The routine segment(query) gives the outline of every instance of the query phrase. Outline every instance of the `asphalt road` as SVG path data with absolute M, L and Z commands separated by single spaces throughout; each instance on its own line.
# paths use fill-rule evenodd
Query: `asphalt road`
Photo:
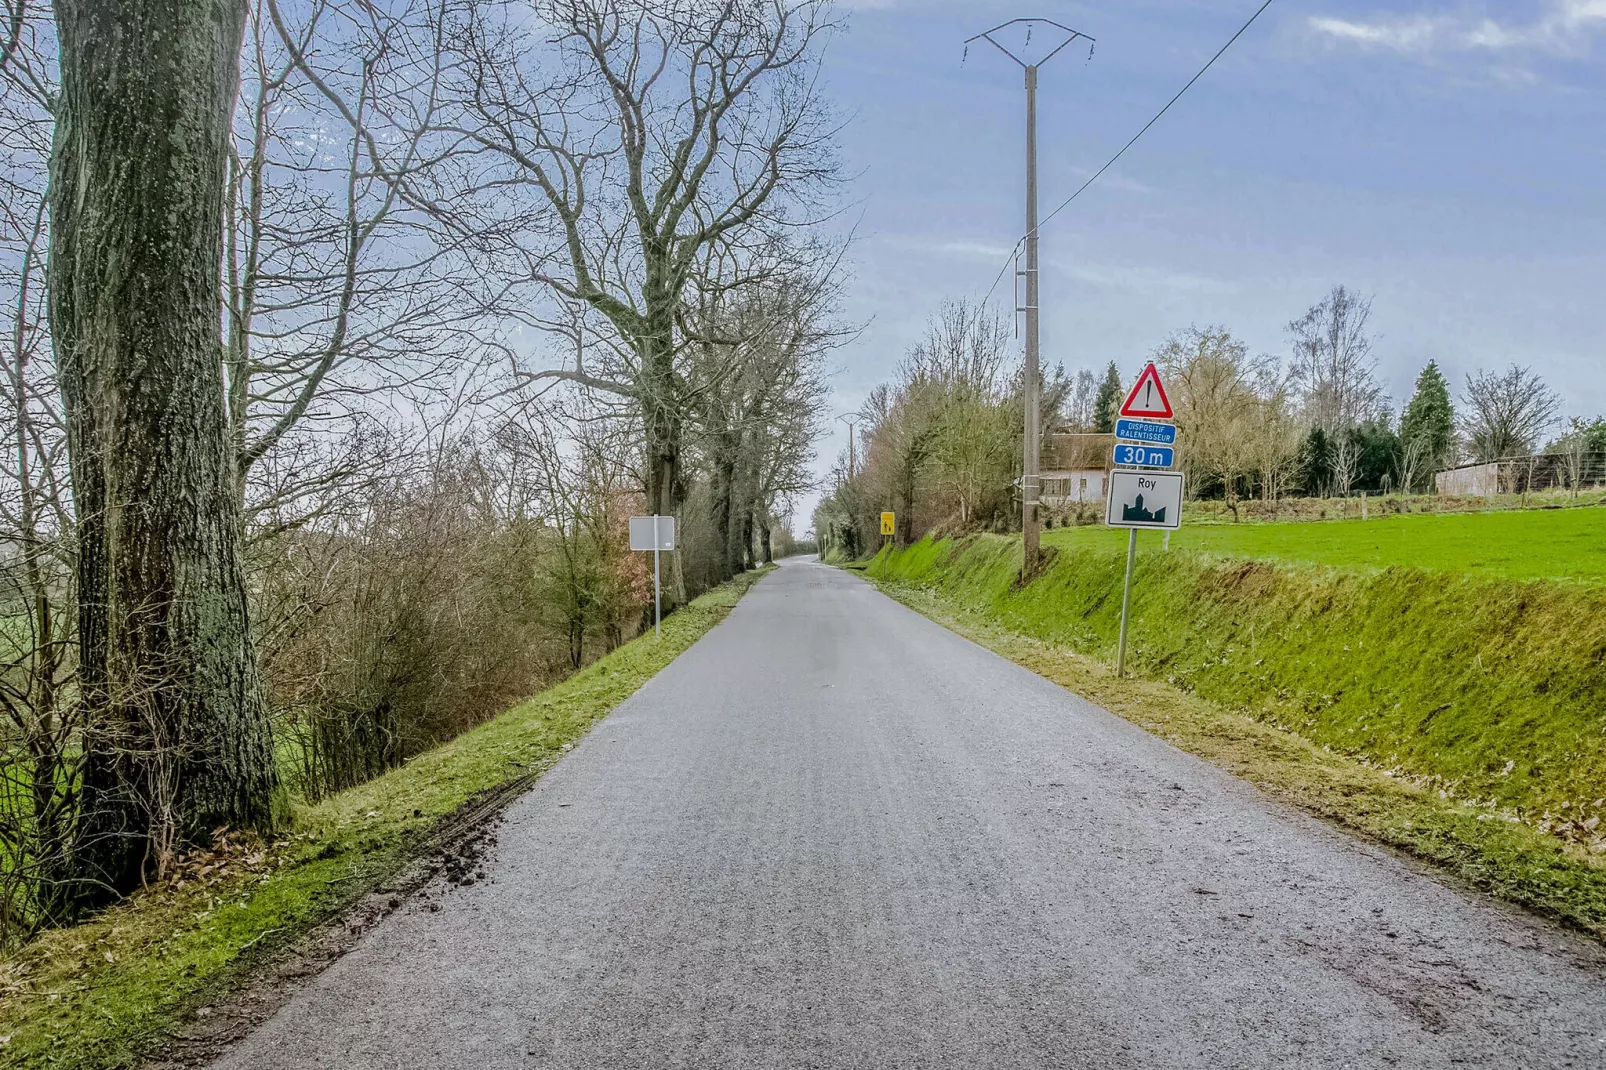
M 1606 1067 L 1606 956 L 1586 940 L 1433 879 L 1415 866 L 1263 798 L 1251 787 L 903 608 L 851 575 L 798 560 L 761 582 L 723 623 L 601 724 L 510 811 L 482 884 L 432 890 L 442 909 L 415 900 L 385 921 L 217 1065 L 229 1068 L 797 1068 Z

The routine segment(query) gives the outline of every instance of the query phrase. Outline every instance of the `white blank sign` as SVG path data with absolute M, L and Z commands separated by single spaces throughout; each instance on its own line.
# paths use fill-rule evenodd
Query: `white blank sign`
M 675 518 L 671 516 L 640 516 L 629 518 L 630 549 L 634 551 L 649 551 L 656 550 L 671 551 L 675 549 Z
M 1106 523 L 1110 526 L 1133 528 L 1176 529 L 1180 527 L 1184 484 L 1183 473 L 1176 472 L 1114 470 L 1110 473 Z

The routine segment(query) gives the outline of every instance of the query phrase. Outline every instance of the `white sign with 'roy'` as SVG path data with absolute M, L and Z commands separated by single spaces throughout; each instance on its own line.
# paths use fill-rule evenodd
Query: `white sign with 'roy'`
M 1185 476 L 1178 472 L 1114 470 L 1110 474 L 1106 521 L 1107 526 L 1175 530 L 1180 527 Z

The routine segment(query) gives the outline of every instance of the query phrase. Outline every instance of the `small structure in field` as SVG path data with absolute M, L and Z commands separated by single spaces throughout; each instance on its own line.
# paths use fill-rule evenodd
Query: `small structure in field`
M 1040 498 L 1044 506 L 1051 509 L 1079 503 L 1103 503 L 1106 497 L 1108 476 L 1115 439 L 1112 434 L 1082 433 L 1054 433 L 1046 436 L 1040 464 L 1041 478 Z
M 1499 493 L 1500 483 L 1500 462 L 1479 463 L 1438 471 L 1436 478 L 1436 488 L 1439 494 L 1453 496 L 1493 496 Z

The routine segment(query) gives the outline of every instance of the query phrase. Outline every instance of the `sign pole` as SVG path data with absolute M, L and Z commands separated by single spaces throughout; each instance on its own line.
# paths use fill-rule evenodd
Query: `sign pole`
M 1137 529 L 1132 527 L 1129 531 L 1129 542 L 1127 554 L 1118 650 L 1117 671 L 1117 678 L 1124 676 L 1124 662 L 1127 643 L 1129 611 L 1133 571 L 1134 569 Z
M 1182 473 L 1157 471 L 1174 465 L 1176 433 L 1174 424 L 1157 422 L 1174 420 L 1174 412 L 1154 362 L 1148 362 L 1121 408 L 1115 431 L 1118 440 L 1111 459 L 1119 466 L 1110 472 L 1105 524 L 1130 529 L 1122 601 L 1116 672 L 1118 679 L 1124 675 L 1138 527 L 1162 529 L 1165 533 L 1165 547 L 1168 551 L 1170 532 L 1179 527 L 1186 479 Z
M 653 523 L 654 531 L 654 586 L 655 608 L 655 640 L 661 641 L 661 591 L 660 568 L 660 548 L 662 541 L 660 531 L 660 522 L 659 517 L 655 515 Z

